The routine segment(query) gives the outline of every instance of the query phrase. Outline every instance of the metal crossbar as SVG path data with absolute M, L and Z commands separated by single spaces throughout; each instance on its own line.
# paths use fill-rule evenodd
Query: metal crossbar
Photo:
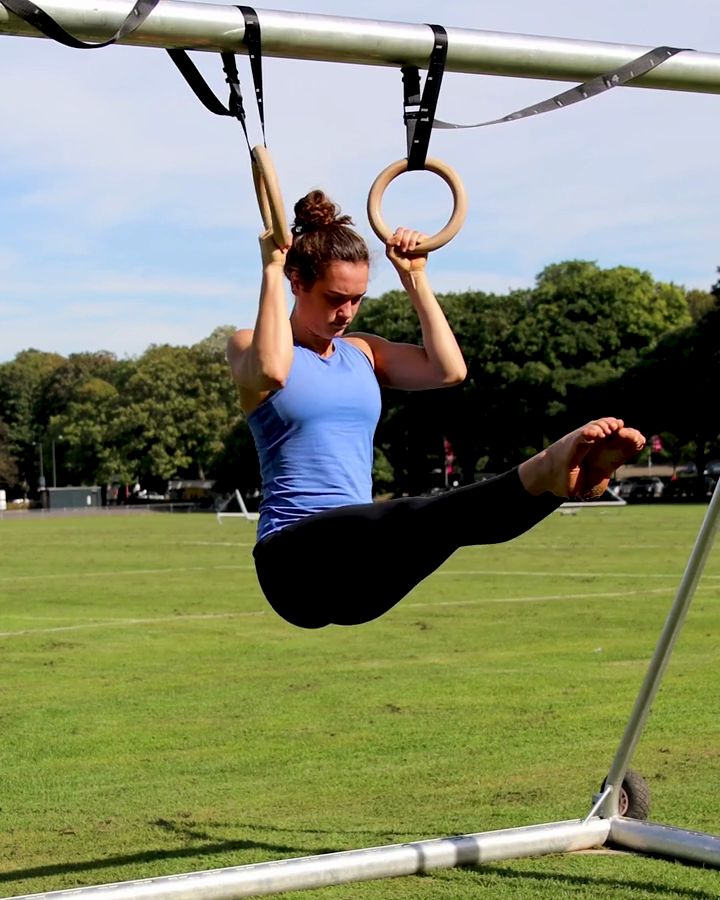
M 427 25 L 305 13 L 258 9 L 263 56 L 393 67 L 409 65 L 425 68 L 433 45 L 433 32 Z M 582 82 L 615 69 L 651 50 L 651 47 L 447 27 L 448 46 L 445 70 L 454 72 L 575 82 Z M 136 30 L 121 39 L 120 43 L 159 48 L 180 47 L 191 50 L 248 52 L 243 43 L 245 24 L 240 8 L 229 5 L 160 0 L 149 16 Z M 629 86 L 704 93 L 720 93 L 720 54 L 694 51 L 681 53 L 649 73 L 632 81 Z M 118 29 L 132 5 L 126 0 L 97 0 L 91 4 L 68 0 L 50 0 L 40 6 L 67 31 L 85 41 L 102 41 Z M 42 38 L 40 33 L 0 5 L 0 34 Z

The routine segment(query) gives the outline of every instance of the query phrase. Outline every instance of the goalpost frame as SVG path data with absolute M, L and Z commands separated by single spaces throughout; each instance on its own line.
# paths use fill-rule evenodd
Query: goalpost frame
M 714 540 L 720 513 L 720 481 L 715 489 L 691 556 L 601 794 L 593 799 L 591 811 L 581 819 L 272 862 L 16 897 L 67 900 L 228 900 L 348 882 L 423 873 L 438 869 L 590 848 L 610 842 L 631 849 L 720 867 L 720 837 L 618 816 L 618 800 L 621 785 Z M 256 9 L 262 32 L 263 56 L 380 66 L 427 65 L 434 37 L 427 25 Z M 653 48 L 448 27 L 447 72 L 582 82 L 617 68 Z M 148 19 L 122 43 L 140 46 L 244 53 L 244 19 L 238 7 L 176 0 L 160 0 Z M 626 86 L 715 94 L 720 93 L 720 54 L 689 51 L 680 53 Z M 80 39 L 99 42 L 117 30 L 129 11 L 131 3 L 118 0 L 96 0 L 91 6 L 72 0 L 53 0 L 41 6 L 57 23 Z M 0 6 L 0 34 L 42 38 L 38 32 Z
M 249 521 L 256 521 L 259 517 L 258 513 L 249 512 L 239 489 L 235 489 L 235 491 L 230 495 L 226 501 L 216 512 L 216 517 L 219 524 L 222 524 L 222 518 L 244 518 Z M 241 512 L 226 512 L 227 508 L 234 498 L 235 499 Z

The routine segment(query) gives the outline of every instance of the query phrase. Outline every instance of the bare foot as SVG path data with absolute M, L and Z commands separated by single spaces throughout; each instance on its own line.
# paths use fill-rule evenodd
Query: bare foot
M 610 417 L 595 420 L 565 436 L 535 456 L 520 465 L 519 472 L 522 483 L 528 492 L 534 495 L 549 492 L 564 498 L 594 499 L 602 495 L 607 488 L 611 476 L 617 468 L 639 453 L 646 444 L 645 437 L 635 429 L 625 427 L 622 420 Z

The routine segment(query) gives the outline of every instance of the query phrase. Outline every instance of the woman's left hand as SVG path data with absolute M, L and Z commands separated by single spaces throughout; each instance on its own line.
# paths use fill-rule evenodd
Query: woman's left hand
M 400 275 L 423 271 L 427 261 L 427 254 L 417 250 L 417 245 L 428 236 L 416 230 L 405 228 L 398 228 L 386 243 L 386 255 Z

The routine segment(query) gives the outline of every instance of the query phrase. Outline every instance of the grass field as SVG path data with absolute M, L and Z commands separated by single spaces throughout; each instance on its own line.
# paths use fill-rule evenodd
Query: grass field
M 582 817 L 609 768 L 704 514 L 705 506 L 633 507 L 557 514 L 509 545 L 463 549 L 383 619 L 358 628 L 303 631 L 286 624 L 267 607 L 256 584 L 251 555 L 255 524 L 205 515 L 128 514 L 56 517 L 5 516 L 0 525 L 0 897 Z M 650 782 L 653 821 L 720 833 L 720 679 L 720 552 L 714 548 L 632 765 Z M 720 898 L 720 873 L 713 869 L 606 850 L 529 859 L 282 895 L 329 900 L 468 900 L 472 898 Z

